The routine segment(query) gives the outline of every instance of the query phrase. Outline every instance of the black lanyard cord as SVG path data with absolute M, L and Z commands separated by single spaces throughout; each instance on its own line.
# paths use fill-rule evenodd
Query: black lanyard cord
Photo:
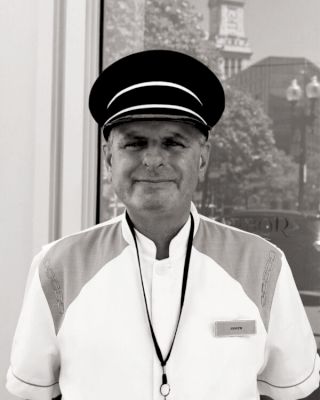
M 140 257 L 137 242 L 136 235 L 134 230 L 134 226 L 127 212 L 126 214 L 126 219 L 133 237 L 135 244 L 140 275 L 141 282 L 145 304 L 150 330 L 154 345 L 156 353 L 163 369 L 162 384 L 167 384 L 167 377 L 165 371 L 165 366 L 169 359 L 173 347 L 177 332 L 179 324 L 184 303 L 186 289 L 188 277 L 189 266 L 190 262 L 193 239 L 194 227 L 194 222 L 192 214 L 190 212 L 191 222 L 190 231 L 188 240 L 185 260 L 181 293 L 180 308 L 179 315 L 172 342 L 168 354 L 164 360 L 162 353 L 155 335 L 150 316 L 148 308 L 142 274 Z

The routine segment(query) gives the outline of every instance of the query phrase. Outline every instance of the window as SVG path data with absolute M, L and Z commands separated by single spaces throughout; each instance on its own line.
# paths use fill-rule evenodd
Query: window
M 105 0 L 104 8 L 103 63 L 104 67 L 122 56 L 142 49 L 161 48 L 175 49 L 191 54 L 204 62 L 218 74 L 223 81 L 226 92 L 226 111 L 211 137 L 213 151 L 205 181 L 199 184 L 194 201 L 200 211 L 210 217 L 218 219 L 264 236 L 285 250 L 293 271 L 315 333 L 320 338 L 320 282 L 320 126 L 319 113 L 320 109 L 319 88 L 316 77 L 320 78 L 320 61 L 319 57 L 320 31 L 317 18 L 320 12 L 320 3 L 316 0 L 309 0 L 308 5 L 288 0 L 279 0 L 276 11 L 273 3 L 261 1 L 194 0 Z M 105 220 L 122 212 L 123 206 L 115 196 L 102 163 L 101 165 L 100 221 Z M 305 90 L 312 80 L 313 97 L 308 96 Z M 301 98 L 288 97 L 288 93 L 301 94 Z

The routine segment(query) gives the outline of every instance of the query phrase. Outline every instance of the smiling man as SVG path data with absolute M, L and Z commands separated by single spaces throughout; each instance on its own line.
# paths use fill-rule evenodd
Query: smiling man
M 108 141 L 106 156 L 107 167 L 112 171 L 112 181 L 117 194 L 126 206 L 129 215 L 138 230 L 145 233 L 157 246 L 157 259 L 168 257 L 169 242 L 178 232 L 188 219 L 192 197 L 197 185 L 199 178 L 203 179 L 209 155 L 209 143 L 201 133 L 193 126 L 184 122 L 161 121 L 137 121 L 124 123 L 114 128 Z
M 208 164 L 210 146 L 208 140 L 209 131 L 218 121 L 224 111 L 224 92 L 220 82 L 211 70 L 194 58 L 174 51 L 155 50 L 136 53 L 119 60 L 102 72 L 91 89 L 89 105 L 92 115 L 102 128 L 105 139 L 105 160 L 116 193 L 127 209 L 123 215 L 45 246 L 32 265 L 33 276 L 27 290 L 13 345 L 7 387 L 12 393 L 29 400 L 48 400 L 61 395 L 64 400 L 162 400 L 256 400 L 265 395 L 277 400 L 291 400 L 306 397 L 319 386 L 319 359 L 312 332 L 285 256 L 279 249 L 260 237 L 223 225 L 198 214 L 192 200 L 198 180 L 203 178 Z

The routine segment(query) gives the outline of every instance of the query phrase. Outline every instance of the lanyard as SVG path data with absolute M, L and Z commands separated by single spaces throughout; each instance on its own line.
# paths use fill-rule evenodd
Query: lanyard
M 162 382 L 160 386 L 160 392 L 164 399 L 169 395 L 170 391 L 170 385 L 169 385 L 165 368 L 170 356 L 176 336 L 179 324 L 183 306 L 184 302 L 189 268 L 191 253 L 193 239 L 194 227 L 194 222 L 192 214 L 190 212 L 191 222 L 190 231 L 188 240 L 185 260 L 182 285 L 179 315 L 173 339 L 168 353 L 166 357 L 167 358 L 163 358 L 152 324 L 148 308 L 145 291 L 142 275 L 141 265 L 137 241 L 134 229 L 134 226 L 127 212 L 126 215 L 126 219 L 132 234 L 135 244 L 138 262 L 143 293 L 145 304 L 150 330 L 156 353 L 162 368 Z

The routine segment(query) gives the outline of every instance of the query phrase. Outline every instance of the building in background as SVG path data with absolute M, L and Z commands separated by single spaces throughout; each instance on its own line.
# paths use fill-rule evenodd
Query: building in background
M 212 40 L 216 47 L 220 52 L 219 66 L 222 77 L 226 79 L 241 71 L 246 67 L 248 62 L 251 57 L 252 53 L 248 40 L 245 34 L 244 23 L 244 6 L 245 0 L 209 0 L 209 39 Z
M 245 0 L 209 0 L 208 4 L 209 10 L 209 40 L 214 43 L 220 54 L 219 67 L 222 78 L 241 90 L 248 93 L 254 98 L 261 101 L 264 109 L 273 122 L 273 130 L 277 147 L 287 153 L 297 158 L 299 154 L 299 133 L 294 127 L 293 110 L 286 98 L 286 91 L 293 79 L 297 79 L 299 85 L 304 88 L 314 75 L 320 78 L 320 68 L 304 57 L 267 57 L 248 67 L 248 63 L 253 53 L 245 33 L 245 19 L 244 10 Z M 320 123 L 319 118 L 315 118 L 308 131 L 307 140 L 307 146 L 308 152 L 320 152 Z M 319 109 L 320 101 L 314 114 L 319 115 Z
M 232 77 L 229 81 L 232 85 L 248 93 L 253 97 L 261 102 L 265 111 L 269 116 L 273 122 L 273 131 L 277 146 L 288 154 L 297 156 L 299 151 L 299 133 L 294 129 L 293 122 L 292 108 L 286 98 L 286 91 L 293 79 L 297 79 L 299 85 L 304 88 L 314 75 L 320 77 L 320 68 L 305 58 L 301 57 L 267 57 L 250 66 Z M 308 132 L 307 141 L 307 147 L 309 152 L 320 152 L 320 129 L 319 118 L 315 118 Z M 319 115 L 319 101 L 317 105 L 316 115 Z

